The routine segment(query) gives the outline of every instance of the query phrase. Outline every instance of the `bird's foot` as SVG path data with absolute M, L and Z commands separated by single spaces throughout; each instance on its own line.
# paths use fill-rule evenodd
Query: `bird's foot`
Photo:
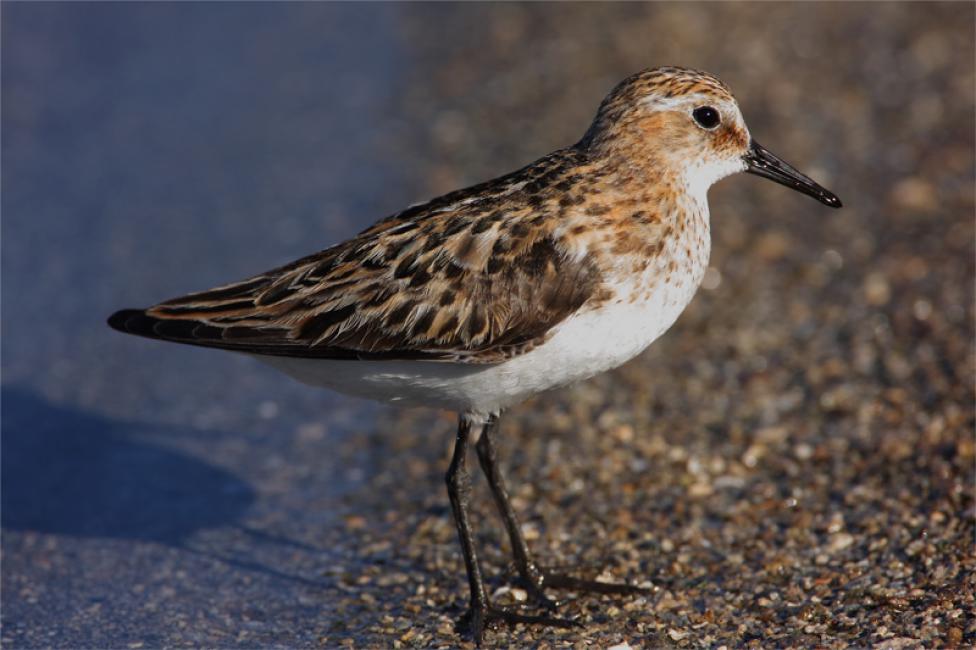
M 626 584 L 584 579 L 565 573 L 532 565 L 529 571 L 518 578 L 518 584 L 526 590 L 529 600 L 551 612 L 555 612 L 560 607 L 573 598 L 553 599 L 545 593 L 548 589 L 581 593 L 593 593 L 625 596 L 636 595 L 651 595 L 656 589 Z
M 559 618 L 545 615 L 529 615 L 520 613 L 508 608 L 497 607 L 487 603 L 470 607 L 459 623 L 459 627 L 470 633 L 478 646 L 482 646 L 485 629 L 494 629 L 497 624 L 502 623 L 513 625 L 522 624 L 564 628 L 581 627 L 580 623 L 574 619 Z
M 550 612 L 554 612 L 566 602 L 565 598 L 557 600 L 551 598 L 545 593 L 542 581 L 538 580 L 533 582 L 525 579 L 520 579 L 520 584 L 525 590 L 530 601 Z

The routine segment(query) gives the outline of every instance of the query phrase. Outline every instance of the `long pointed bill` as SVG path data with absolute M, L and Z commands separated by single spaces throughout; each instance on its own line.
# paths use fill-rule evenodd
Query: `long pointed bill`
M 753 140 L 749 152 L 744 157 L 747 167 L 747 172 L 770 179 L 814 198 L 826 205 L 833 208 L 839 208 L 843 205 L 837 196 L 771 153 Z

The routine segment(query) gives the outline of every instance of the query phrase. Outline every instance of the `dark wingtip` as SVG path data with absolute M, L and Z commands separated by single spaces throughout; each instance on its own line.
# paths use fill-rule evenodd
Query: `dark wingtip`
M 157 337 L 157 334 L 153 330 L 155 324 L 157 320 L 146 315 L 145 310 L 139 309 L 124 309 L 116 312 L 109 317 L 107 322 L 109 326 L 118 331 L 142 336 Z
M 133 317 L 143 314 L 143 310 L 131 309 L 125 309 L 117 311 L 108 318 L 107 322 L 110 327 L 121 332 L 128 332 L 130 331 L 127 324 Z
M 111 315 L 107 321 L 109 326 L 116 330 L 126 333 L 150 338 L 205 346 L 209 345 L 222 344 L 225 330 L 199 322 L 191 320 L 169 319 L 161 319 L 147 314 L 145 309 L 123 309 Z

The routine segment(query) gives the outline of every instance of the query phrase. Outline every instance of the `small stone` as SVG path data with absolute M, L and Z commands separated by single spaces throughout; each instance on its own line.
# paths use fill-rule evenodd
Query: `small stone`
M 888 639 L 874 646 L 876 650 L 890 650 L 913 649 L 921 646 L 920 645 L 917 639 L 906 637 L 898 637 L 894 638 Z
M 760 460 L 766 453 L 767 449 L 765 445 L 757 444 L 752 444 L 742 456 L 742 462 L 746 467 L 753 468 L 757 466 Z
M 839 512 L 834 512 L 831 516 L 828 522 L 827 531 L 830 533 L 837 533 L 843 531 L 845 524 L 844 515 Z
M 365 528 L 367 524 L 367 520 L 363 516 L 357 515 L 349 515 L 344 518 L 344 522 L 347 528 L 351 530 L 357 530 Z
M 521 530 L 525 539 L 529 541 L 537 540 L 540 536 L 540 532 L 538 528 L 535 524 L 531 523 L 525 523 L 521 525 Z
M 680 641 L 688 636 L 688 632 L 683 632 L 673 629 L 669 629 L 668 636 L 674 641 Z
M 712 291 L 716 289 L 721 285 L 722 279 L 722 274 L 717 268 L 709 266 L 705 273 L 701 285 L 704 290 Z
M 804 443 L 798 443 L 794 448 L 794 453 L 795 457 L 799 460 L 809 460 L 813 456 L 814 448 L 808 444 Z
M 891 290 L 887 279 L 884 274 L 877 272 L 873 272 L 868 274 L 863 284 L 863 289 L 867 302 L 873 306 L 881 306 L 887 304 L 891 297 Z
M 909 544 L 905 550 L 906 556 L 913 557 L 919 554 L 925 547 L 925 541 L 920 539 L 914 541 Z
M 688 489 L 689 496 L 696 498 L 705 497 L 710 495 L 714 492 L 712 485 L 708 483 L 700 482 L 691 485 Z
M 789 237 L 782 232 L 773 230 L 765 233 L 759 237 L 756 247 L 756 251 L 759 257 L 767 261 L 776 261 L 782 259 L 792 247 Z
M 924 321 L 928 320 L 932 313 L 932 306 L 930 302 L 923 299 L 919 299 L 914 302 L 913 307 L 913 314 L 917 320 Z
M 832 536 L 828 547 L 831 552 L 837 552 L 847 548 L 852 545 L 854 541 L 854 537 L 848 533 L 837 533 Z
M 911 177 L 898 182 L 894 187 L 891 193 L 891 197 L 894 202 L 904 208 L 915 211 L 926 212 L 934 210 L 939 205 L 937 194 L 932 184 L 920 177 Z

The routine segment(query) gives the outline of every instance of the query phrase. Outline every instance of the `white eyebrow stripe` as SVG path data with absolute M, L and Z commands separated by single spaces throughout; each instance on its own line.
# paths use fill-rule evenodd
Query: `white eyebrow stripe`
M 735 114 L 734 103 L 727 100 L 703 93 L 696 93 L 668 98 L 657 96 L 648 96 L 641 101 L 644 105 L 654 110 L 662 111 L 691 108 L 707 105 L 717 108 L 724 115 Z
M 652 95 L 646 97 L 641 101 L 645 105 L 658 110 L 667 110 L 691 104 L 700 105 L 707 103 L 720 103 L 715 101 L 715 97 L 706 95 L 702 92 L 674 97 L 664 97 Z

